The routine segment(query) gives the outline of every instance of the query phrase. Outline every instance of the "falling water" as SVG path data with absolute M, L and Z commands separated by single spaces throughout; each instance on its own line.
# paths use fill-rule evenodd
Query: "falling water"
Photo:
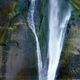
M 42 80 L 42 73 L 41 75 L 42 71 L 42 64 L 41 55 L 39 43 L 38 39 L 35 28 L 34 19 L 35 6 L 35 0 L 31 0 L 31 4 L 28 15 L 28 21 L 30 29 L 31 29 L 35 36 L 36 42 L 36 48 L 37 56 L 38 64 L 38 68 L 39 80 Z
M 48 71 L 47 80 L 55 80 L 56 71 L 58 66 L 59 61 L 62 48 L 64 39 L 65 35 L 64 37 L 65 33 L 66 26 L 69 20 L 71 13 L 71 8 L 69 7 L 63 18 L 62 22 L 59 21 L 61 21 L 59 17 L 59 10 L 60 12 L 59 2 L 58 4 L 59 0 L 50 0 L 49 4 L 50 8 L 50 9 L 49 13 L 50 11 L 49 16 L 49 41 L 48 54 L 49 60 Z

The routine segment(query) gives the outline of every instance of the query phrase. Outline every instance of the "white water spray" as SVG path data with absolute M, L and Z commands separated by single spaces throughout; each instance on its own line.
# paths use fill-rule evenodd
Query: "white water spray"
M 35 36 L 36 42 L 36 50 L 37 54 L 38 66 L 38 70 L 39 80 L 42 80 L 42 65 L 41 54 L 40 47 L 38 39 L 36 32 L 34 21 L 34 17 L 35 5 L 35 0 L 31 0 L 31 4 L 28 15 L 28 21 L 30 29 L 31 29 Z
M 59 13 L 59 9 L 60 9 L 58 5 L 58 2 L 60 1 L 56 0 L 50 0 L 49 4 L 50 2 L 49 6 L 50 4 L 50 9 L 49 13 L 50 11 L 49 16 L 49 45 L 48 50 L 49 64 L 48 69 L 47 80 L 55 80 L 56 74 L 57 69 L 60 57 L 63 44 L 65 35 L 65 32 L 66 26 L 69 20 L 71 14 L 71 10 L 70 6 L 69 8 L 65 15 L 64 16 L 63 20 L 60 24 Z

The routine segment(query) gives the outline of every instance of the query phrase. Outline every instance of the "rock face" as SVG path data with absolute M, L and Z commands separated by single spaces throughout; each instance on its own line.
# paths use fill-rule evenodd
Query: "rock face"
M 0 2 L 0 39 L 0 80 L 38 80 L 38 74 L 37 63 L 36 46 L 35 36 L 34 35 L 30 28 L 29 28 L 27 20 L 27 16 L 30 5 L 30 0 L 8 0 L 9 6 L 6 1 L 7 0 L 2 1 L 2 0 Z M 62 53 L 59 67 L 58 72 L 57 80 L 70 80 L 79 78 L 80 79 L 80 42 L 80 14 L 76 16 L 74 15 L 76 14 L 72 14 L 71 19 L 69 22 L 68 26 L 64 43 L 64 45 Z M 37 35 L 39 39 L 41 51 L 42 58 L 43 64 L 45 61 L 48 63 L 48 60 L 47 62 L 46 59 L 48 47 L 48 15 L 48 1 L 50 0 L 39 0 L 36 4 L 35 17 L 34 22 L 35 20 L 35 24 Z M 6 2 L 5 3 L 5 4 L 2 3 Z M 47 68 L 47 65 L 46 66 Z
M 3 35 L 0 35 L 0 80 L 20 80 L 21 79 L 21 80 L 23 79 L 25 80 L 28 79 L 28 80 L 34 80 L 34 79 L 36 80 L 37 79 L 37 75 L 39 74 L 37 73 L 37 56 L 36 56 L 36 51 L 35 50 L 36 50 L 36 45 L 35 45 L 36 43 L 35 43 L 35 39 L 33 34 L 32 31 L 29 28 L 27 24 L 26 18 L 27 18 L 27 11 L 28 11 L 28 7 L 29 7 L 29 1 L 28 0 L 27 1 L 25 0 L 25 3 L 24 0 L 22 0 L 22 2 L 20 2 L 20 0 L 19 0 L 19 2 L 12 1 L 11 3 L 14 3 L 15 2 L 16 3 L 16 9 L 17 9 L 17 11 L 16 10 L 13 10 L 13 8 L 11 8 L 12 6 L 8 6 L 8 5 L 6 5 L 6 1 L 5 1 L 5 5 L 3 5 L 4 7 L 1 8 L 2 11 L 0 11 L 0 32 Z M 22 8 L 21 5 L 24 5 L 24 7 Z M 30 78 L 31 75 L 33 77 L 33 79 L 32 78 Z M 8 6 L 6 9 L 5 6 Z M 7 36 L 7 38 L 4 37 L 4 36 Z M 24 3 L 27 5 L 25 6 Z M 6 20 L 5 20 L 5 17 L 6 17 Z M 9 3 L 10 5 L 12 4 Z M 7 34 L 4 33 L 6 32 Z M 2 4 L 4 4 L 4 2 Z M 23 9 L 25 9 L 24 11 Z M 28 73 L 30 71 L 30 73 Z M 24 76 L 23 78 L 22 76 Z M 25 75 L 22 75 L 25 74 Z M 21 9 L 19 10 L 19 9 Z M 9 10 L 11 10 L 9 11 Z M 19 11 L 21 11 L 19 12 Z M 6 24 L 4 25 L 4 24 Z M 17 4 L 18 3 L 18 4 Z M 21 8 L 20 7 L 21 7 Z M 21 10 L 22 10 L 22 11 Z M 4 13 L 4 14 L 3 14 Z M 7 32 L 6 32 L 7 31 Z M 2 33 L 1 32 L 2 32 Z
M 36 76 L 37 74 L 37 64 L 36 55 L 35 48 L 36 50 L 35 46 L 35 42 L 34 35 L 33 36 L 31 31 L 26 31 L 25 25 L 21 25 L 23 26 L 19 26 L 18 30 L 12 31 L 11 40 L 13 40 L 14 41 L 13 46 L 12 44 L 9 50 L 7 63 L 5 64 L 7 64 L 6 69 L 6 76 L 7 80 L 14 80 L 15 76 L 17 76 L 18 73 L 22 70 L 26 71 L 25 70 L 27 69 L 32 70 L 30 69 L 34 70 L 33 76 L 35 72 Z M 15 43 L 16 40 L 17 43 Z M 28 73 L 27 71 L 26 74 Z
M 29 27 L 27 21 L 27 17 L 28 11 L 30 4 L 30 0 L 17 0 L 17 3 L 15 0 L 11 1 L 11 0 L 9 2 L 9 7 L 6 1 L 2 2 L 2 6 L 0 6 L 1 9 L 0 14 L 0 34 L 2 31 L 2 35 L 0 35 L 1 42 L 0 45 L 0 80 L 37 80 L 38 78 L 37 60 L 36 50 L 36 46 L 35 37 L 33 33 Z M 47 36 L 49 35 L 46 35 L 48 31 L 47 25 L 48 27 L 47 19 L 46 21 L 47 15 L 44 11 L 48 12 L 47 11 L 47 0 L 41 0 L 37 2 L 35 14 L 35 23 L 37 35 L 39 38 L 42 55 L 47 55 L 43 53 L 46 53 L 47 49 L 47 44 L 46 46 L 47 40 Z M 6 39 L 5 36 L 8 36 Z M 4 37 L 2 36 L 3 34 L 4 36 Z M 7 34 L 4 33 L 6 32 Z M 5 6 L 4 4 L 5 2 Z M 12 4 L 14 5 L 11 5 Z M 44 57 L 43 58 L 44 60 Z
M 73 12 L 70 20 L 69 23 L 67 30 L 66 34 L 67 32 L 67 34 L 65 38 L 64 45 L 61 57 L 59 70 L 60 74 L 58 77 L 59 77 L 59 79 L 63 80 L 67 79 L 65 80 L 79 79 L 80 79 L 80 75 L 79 77 L 80 73 L 80 14 L 78 15 L 73 15 Z

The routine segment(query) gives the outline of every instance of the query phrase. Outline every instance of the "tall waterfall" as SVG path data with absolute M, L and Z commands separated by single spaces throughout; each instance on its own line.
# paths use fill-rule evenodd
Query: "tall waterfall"
M 35 8 L 35 4 L 36 0 L 31 0 L 31 4 L 28 15 L 28 20 L 29 26 L 32 31 L 34 34 L 36 41 L 36 50 L 38 63 L 38 70 L 39 80 L 42 80 L 42 66 L 41 53 L 38 39 L 36 32 L 34 21 L 34 16 Z
M 59 17 L 59 13 L 60 9 L 59 4 L 59 0 L 49 0 L 49 9 L 50 7 L 49 11 L 50 9 L 49 14 L 49 41 L 48 52 L 49 62 L 48 69 L 47 80 L 55 80 L 56 71 L 57 69 L 60 57 L 63 44 L 65 32 L 66 26 L 69 20 L 71 14 L 71 10 L 70 6 L 64 15 L 63 20 L 62 18 L 62 22 L 61 19 Z
M 66 27 L 69 20 L 71 13 L 71 9 L 69 5 L 68 9 L 64 15 L 64 16 L 61 20 L 59 14 L 60 10 L 59 5 L 59 0 L 49 0 L 49 9 L 50 7 L 49 12 L 49 41 L 48 46 L 49 44 L 48 49 L 49 64 L 48 66 L 47 77 L 46 75 L 47 79 L 48 80 L 55 80 L 56 74 L 57 69 L 60 57 L 63 44 L 65 35 Z M 44 70 L 42 70 L 42 65 L 41 54 L 38 38 L 36 32 L 34 18 L 35 6 L 36 8 L 35 4 L 36 0 L 31 0 L 31 4 L 29 9 L 28 18 L 28 22 L 29 26 L 33 33 L 35 37 L 36 41 L 36 49 L 38 64 L 38 70 L 39 76 L 39 80 L 43 80 L 45 79 L 43 75 L 45 74 L 42 75 L 42 71 L 46 71 Z

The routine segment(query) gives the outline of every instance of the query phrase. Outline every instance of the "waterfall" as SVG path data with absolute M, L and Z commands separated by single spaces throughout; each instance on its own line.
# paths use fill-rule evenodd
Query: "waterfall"
M 69 4 L 68 9 L 65 14 L 63 14 L 64 16 L 61 20 L 59 15 L 60 11 L 59 2 L 58 0 L 50 0 L 49 3 L 49 9 L 50 7 L 49 12 L 49 35 L 48 50 L 48 54 L 49 62 L 47 74 L 47 80 L 55 80 L 55 77 L 58 66 L 61 53 L 63 45 L 65 35 L 67 23 L 68 23 L 71 13 L 71 8 Z M 41 54 L 39 42 L 36 32 L 34 18 L 34 13 L 36 8 L 34 7 L 36 7 L 35 4 L 36 0 L 31 0 L 31 4 L 29 9 L 28 18 L 27 17 L 29 26 L 33 33 L 35 37 L 36 43 L 36 51 L 37 55 L 38 67 L 39 80 L 43 80 L 45 79 L 44 77 L 46 76 L 42 76 L 45 74 L 43 74 L 45 70 L 41 70 L 43 69 L 42 67 L 42 63 Z
M 39 42 L 36 32 L 34 21 L 34 17 L 35 7 L 35 3 L 36 1 L 35 0 L 31 0 L 31 4 L 28 15 L 28 22 L 29 26 L 33 33 L 35 37 L 36 41 L 36 48 L 37 58 L 38 62 L 37 60 L 38 64 L 38 70 L 39 80 L 42 80 L 42 65 L 41 54 Z
M 65 32 L 67 24 L 69 20 L 71 13 L 71 9 L 69 5 L 68 9 L 64 15 L 63 20 L 62 18 L 62 22 L 61 19 L 59 17 L 60 14 L 59 13 L 60 9 L 59 4 L 59 0 L 50 0 L 49 3 L 49 9 L 50 7 L 49 12 L 49 41 L 48 46 L 49 44 L 48 49 L 49 64 L 48 67 L 47 80 L 55 80 L 57 68 L 58 66 L 61 53 L 62 48 L 65 35 Z

